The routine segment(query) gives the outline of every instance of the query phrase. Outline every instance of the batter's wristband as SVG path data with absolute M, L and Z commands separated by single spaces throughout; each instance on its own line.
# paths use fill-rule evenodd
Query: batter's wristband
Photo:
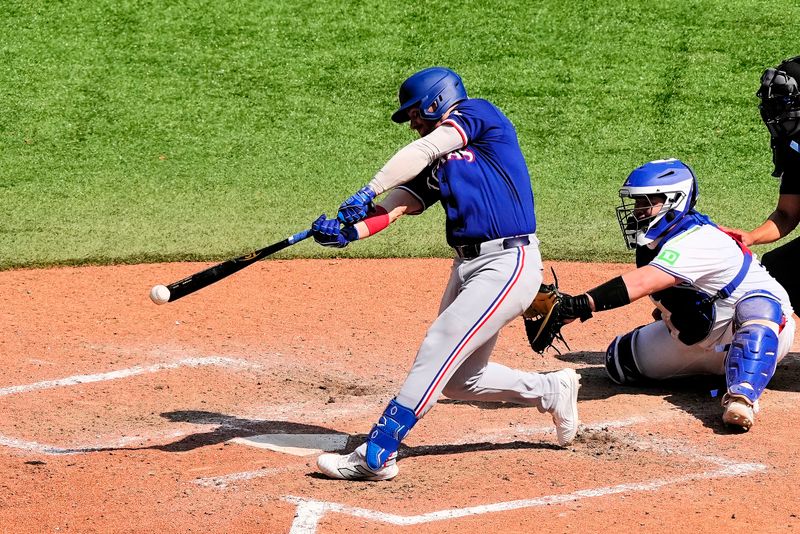
M 602 311 L 621 307 L 630 303 L 627 287 L 622 277 L 619 276 L 586 292 L 593 298 L 595 311 Z
M 377 205 L 374 209 L 364 220 L 370 236 L 374 235 L 387 227 L 391 221 L 387 211 L 383 206 Z

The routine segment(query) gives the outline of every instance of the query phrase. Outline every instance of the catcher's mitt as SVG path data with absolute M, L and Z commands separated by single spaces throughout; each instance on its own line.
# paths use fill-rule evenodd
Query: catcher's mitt
M 561 341 L 567 349 L 571 351 L 560 330 L 569 321 L 578 318 L 585 320 L 591 316 L 588 299 L 585 294 L 575 297 L 560 292 L 556 275 L 553 269 L 554 284 L 542 284 L 533 302 L 523 314 L 527 338 L 532 349 L 542 355 L 547 348 L 552 347 L 560 354 L 559 350 L 554 344 L 555 340 Z

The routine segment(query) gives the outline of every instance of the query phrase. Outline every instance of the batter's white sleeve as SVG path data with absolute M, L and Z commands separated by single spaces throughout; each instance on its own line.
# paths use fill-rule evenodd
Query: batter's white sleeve
M 375 175 L 368 185 L 378 195 L 412 179 L 439 158 L 464 146 L 463 138 L 456 128 L 444 125 L 437 128 L 428 135 L 409 144 L 396 153 Z

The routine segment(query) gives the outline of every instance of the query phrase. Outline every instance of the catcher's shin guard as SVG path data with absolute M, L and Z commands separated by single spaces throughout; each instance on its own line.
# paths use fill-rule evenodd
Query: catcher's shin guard
M 635 359 L 635 352 L 634 348 L 639 328 L 625 334 L 617 337 L 612 341 L 607 350 L 605 360 L 605 366 L 608 377 L 614 382 L 621 385 L 627 385 L 635 383 L 644 378 L 637 365 Z
M 367 440 L 366 459 L 369 468 L 375 470 L 380 469 L 398 449 L 400 443 L 417 421 L 414 411 L 399 404 L 392 399 L 377 423 L 373 427 Z
M 769 382 L 775 371 L 779 347 L 778 332 L 784 318 L 780 303 L 774 295 L 765 291 L 750 291 L 737 303 L 734 318 L 735 332 L 725 360 L 726 379 L 728 395 L 746 398 L 751 404 L 756 402 Z

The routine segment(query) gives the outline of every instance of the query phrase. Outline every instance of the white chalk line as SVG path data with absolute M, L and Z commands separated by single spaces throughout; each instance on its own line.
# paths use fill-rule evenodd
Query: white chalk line
M 296 465 L 290 468 L 286 467 L 280 468 L 267 468 L 196 479 L 192 482 L 199 485 L 224 490 L 240 482 L 276 475 L 289 471 L 307 469 L 306 463 Z M 478 441 L 483 442 L 490 441 L 497 444 L 508 443 L 513 437 L 508 434 L 530 436 L 554 433 L 553 427 L 516 426 L 510 429 L 488 429 L 486 433 L 474 433 L 462 439 L 447 443 L 447 445 L 467 445 Z M 584 431 L 626 427 L 645 422 L 652 422 L 663 418 L 643 417 L 634 416 L 626 419 L 596 422 L 589 426 L 583 426 Z M 671 413 L 665 414 L 667 418 L 673 417 Z
M 222 357 L 197 357 L 183 359 L 176 362 L 162 363 L 146 366 L 136 366 L 124 369 L 102 373 L 83 375 L 77 375 L 55 380 L 48 380 L 25 385 L 11 386 L 0 388 L 0 396 L 4 396 L 32 391 L 62 387 L 120 379 L 147 373 L 152 373 L 184 367 L 217 366 L 222 367 L 249 368 L 261 368 L 257 364 L 244 360 Z
M 147 436 L 123 437 L 112 442 L 82 445 L 74 448 L 64 448 L 32 441 L 23 440 L 2 435 L 0 435 L 0 446 L 22 450 L 28 452 L 37 453 L 45 455 L 68 455 L 83 454 L 112 449 L 119 449 L 127 447 L 131 445 L 142 445 L 154 439 L 175 439 L 192 433 L 188 431 L 173 432 L 157 434 Z
M 218 476 L 199 478 L 191 482 L 204 487 L 209 487 L 217 489 L 227 489 L 230 484 L 290 472 L 308 469 L 308 464 L 293 464 L 295 465 L 273 468 L 263 468 L 256 470 L 241 472 Z
M 561 494 L 461 508 L 442 510 L 414 516 L 403 516 L 330 502 L 319 501 L 287 495 L 284 500 L 298 505 L 290 534 L 311 534 L 315 532 L 318 521 L 327 513 L 334 512 L 374 521 L 400 526 L 406 526 L 458 518 L 476 515 L 571 502 L 587 498 L 633 492 L 654 491 L 666 486 L 704 479 L 713 479 L 747 475 L 765 470 L 766 466 L 761 464 L 743 463 L 732 463 L 714 471 L 690 474 L 678 477 L 581 490 L 566 494 Z
M 405 516 L 330 502 L 288 495 L 282 499 L 297 506 L 290 534 L 314 534 L 321 518 L 328 513 L 339 513 L 376 522 L 381 522 L 399 526 L 407 526 L 465 517 L 469 516 L 572 502 L 587 498 L 599 497 L 623 493 L 655 491 L 666 486 L 701 480 L 746 476 L 767 470 L 767 466 L 759 463 L 739 462 L 726 458 L 700 453 L 683 445 L 657 439 L 651 442 L 635 441 L 632 444 L 642 449 L 648 449 L 663 453 L 677 453 L 687 456 L 691 459 L 717 464 L 718 469 L 668 478 L 580 490 L 565 494 L 557 494 L 533 498 L 487 504 L 464 508 L 448 509 L 410 516 Z M 593 425 L 590 429 L 607 428 L 611 425 Z
M 55 388 L 120 379 L 148 373 L 152 373 L 184 367 L 191 367 L 214 366 L 226 368 L 247 369 L 261 369 L 260 365 L 246 360 L 223 357 L 194 357 L 182 359 L 178 361 L 155 364 L 148 366 L 137 366 L 108 372 L 83 375 L 76 375 L 60 379 L 43 381 L 30 384 L 0 388 L 0 397 L 16 394 Z M 86 445 L 68 448 L 61 447 L 0 435 L 0 446 L 48 455 L 54 455 L 77 454 L 112 448 L 119 448 L 132 443 L 143 443 L 158 436 L 154 435 L 150 436 L 124 437 L 111 443 Z M 171 438 L 188 435 L 189 431 L 173 432 L 166 436 Z

